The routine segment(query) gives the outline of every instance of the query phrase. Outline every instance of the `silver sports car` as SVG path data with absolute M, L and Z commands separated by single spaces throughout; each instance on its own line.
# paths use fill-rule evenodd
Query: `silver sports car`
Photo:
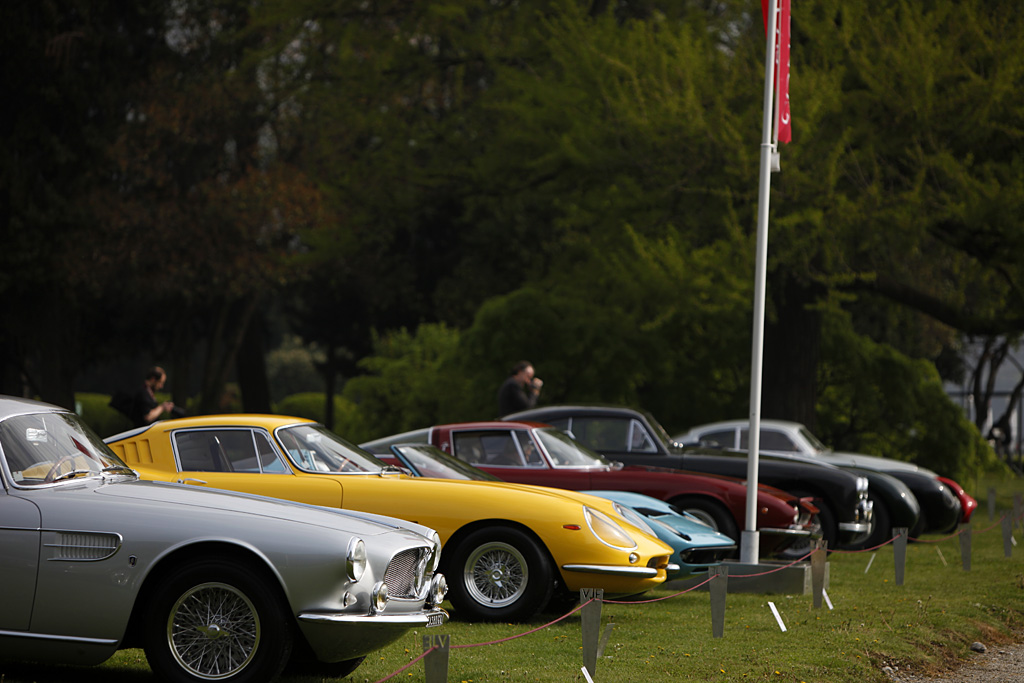
M 153 672 L 166 681 L 265 681 L 276 677 L 289 662 L 332 677 L 350 674 L 366 655 L 414 628 L 441 625 L 448 617 L 439 606 L 447 591 L 443 575 L 436 572 L 440 551 L 439 536 L 430 528 L 386 517 L 172 484 L 140 481 L 75 414 L 58 407 L 18 398 L 0 397 L 0 581 L 5 587 L 0 619 L 0 658 L 93 665 L 102 662 L 120 648 L 143 647 Z

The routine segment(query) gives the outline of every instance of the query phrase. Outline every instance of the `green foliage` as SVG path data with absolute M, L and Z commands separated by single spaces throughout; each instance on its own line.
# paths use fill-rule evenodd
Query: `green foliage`
M 324 392 L 305 392 L 287 396 L 273 406 L 275 414 L 306 418 L 320 422 L 324 422 L 324 410 L 326 403 L 326 398 Z M 352 416 L 356 409 L 354 405 L 343 397 L 335 396 L 333 400 L 334 422 L 337 432 L 347 437 L 347 432 L 339 426 L 352 421 Z
M 132 428 L 132 422 L 120 412 L 108 405 L 112 397 L 106 394 L 90 393 L 75 393 L 76 409 L 85 422 L 100 436 L 104 438 Z
M 909 358 L 888 346 L 879 344 L 854 332 L 844 317 L 832 316 L 826 326 L 825 343 L 827 360 L 821 367 L 822 391 L 818 408 L 820 437 L 835 450 L 861 452 L 913 462 L 960 481 L 976 475 L 979 471 L 996 469 L 998 465 L 993 452 L 961 409 L 946 394 L 933 363 Z
M 458 349 L 459 332 L 442 324 L 423 324 L 412 333 L 404 329 L 375 336 L 374 353 L 359 363 L 367 374 L 349 379 L 342 394 L 357 407 L 355 413 L 337 423 L 339 433 L 356 442 L 431 425 L 438 422 L 457 419 L 452 408 L 464 400 L 466 378 L 451 372 L 453 358 Z
M 266 357 L 267 373 L 273 400 L 280 400 L 286 396 L 318 389 L 323 387 L 323 379 L 318 372 L 316 366 L 324 362 L 325 354 L 313 345 L 305 344 L 301 338 L 292 336 L 285 339 L 279 347 L 269 352 Z

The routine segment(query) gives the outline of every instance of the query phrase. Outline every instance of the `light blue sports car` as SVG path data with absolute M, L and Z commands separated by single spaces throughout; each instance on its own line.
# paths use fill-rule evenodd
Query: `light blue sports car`
M 591 490 L 583 492 L 613 501 L 620 514 L 642 529 L 645 522 L 651 533 L 674 549 L 670 562 L 680 567 L 675 573 L 668 576 L 668 580 L 687 578 L 693 574 L 700 573 L 735 553 L 736 545 L 730 537 L 714 530 L 696 518 L 659 499 L 632 492 Z

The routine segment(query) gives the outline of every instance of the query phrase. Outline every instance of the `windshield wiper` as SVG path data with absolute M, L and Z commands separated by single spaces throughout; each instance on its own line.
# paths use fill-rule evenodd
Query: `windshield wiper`
M 118 472 L 133 475 L 137 475 L 137 473 L 131 468 L 125 465 L 119 465 L 115 465 L 109 466 L 102 468 L 101 473 L 105 474 L 110 473 Z
M 88 474 L 93 474 L 93 471 L 88 469 L 84 470 L 77 469 L 55 476 L 51 481 L 56 482 L 71 478 L 81 474 L 90 475 Z

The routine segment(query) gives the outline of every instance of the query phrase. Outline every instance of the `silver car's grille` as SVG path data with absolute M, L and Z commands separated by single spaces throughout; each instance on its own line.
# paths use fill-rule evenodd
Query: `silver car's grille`
M 96 561 L 105 559 L 116 553 L 120 546 L 122 540 L 118 534 L 78 532 L 55 532 L 55 542 L 45 544 L 49 548 L 53 548 L 50 560 L 79 561 Z
M 414 548 L 399 552 L 393 557 L 386 570 L 384 580 L 388 587 L 389 595 L 393 598 L 414 598 L 419 595 L 424 584 L 425 558 L 428 548 Z

